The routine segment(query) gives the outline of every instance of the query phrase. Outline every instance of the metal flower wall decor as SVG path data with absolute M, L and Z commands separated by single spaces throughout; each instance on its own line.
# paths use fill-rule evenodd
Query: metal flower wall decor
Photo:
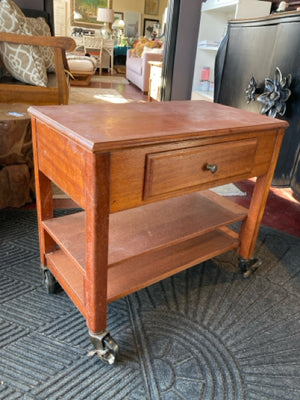
M 277 66 L 276 69 L 274 79 L 266 78 L 264 88 L 263 90 L 257 88 L 257 84 L 253 76 L 251 79 L 246 90 L 246 99 L 247 103 L 257 100 L 263 104 L 263 106 L 261 110 L 261 114 L 265 114 L 274 118 L 278 115 L 283 116 L 286 111 L 286 102 L 291 94 L 291 90 L 289 89 L 292 79 L 291 74 L 283 78 L 280 70 Z M 255 95 L 260 94 L 257 96 Z
M 255 101 L 256 99 L 257 88 L 257 84 L 254 77 L 252 76 L 249 83 L 247 88 L 246 91 L 246 100 L 248 104 L 252 101 Z

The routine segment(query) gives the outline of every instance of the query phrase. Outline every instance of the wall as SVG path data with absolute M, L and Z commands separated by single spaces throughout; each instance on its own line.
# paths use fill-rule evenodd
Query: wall
M 191 96 L 196 52 L 197 48 L 197 40 L 198 36 L 201 7 L 202 0 L 181 0 L 177 34 L 173 70 L 172 84 L 170 100 L 189 100 Z
M 144 22 L 144 18 L 151 19 L 157 19 L 161 20 L 163 13 L 168 4 L 168 0 L 159 0 L 159 15 L 149 15 L 144 13 L 145 0 L 112 0 L 112 8 L 117 12 L 133 11 L 142 13 L 141 27 L 141 31 L 143 31 Z M 73 27 L 71 27 L 70 4 L 71 0 L 54 0 L 55 26 L 55 31 L 56 35 L 60 35 L 67 36 L 71 35 Z
M 31 9 L 40 10 L 44 11 L 44 0 L 14 0 L 15 3 L 21 8 Z
M 143 20 L 144 18 L 151 19 L 159 19 L 161 23 L 161 20 L 164 11 L 168 4 L 168 0 L 159 0 L 159 13 L 158 15 L 154 15 L 144 14 L 145 1 L 143 0 L 113 0 L 113 8 L 116 12 L 119 11 L 119 12 L 130 11 L 140 12 L 142 15 L 142 26 L 143 24 Z
M 42 16 L 46 19 L 48 24 L 50 25 L 51 32 L 53 35 L 54 31 L 54 26 L 53 5 L 53 1 L 51 0 L 14 0 L 17 5 L 22 9 L 33 10 L 37 10 L 38 12 L 42 12 L 41 16 Z M 36 15 L 30 11 L 29 14 L 27 11 L 27 16 L 32 16 L 36 17 Z
M 70 14 L 70 0 L 53 0 L 54 16 L 55 35 L 60 36 L 70 36 L 72 31 L 71 25 Z

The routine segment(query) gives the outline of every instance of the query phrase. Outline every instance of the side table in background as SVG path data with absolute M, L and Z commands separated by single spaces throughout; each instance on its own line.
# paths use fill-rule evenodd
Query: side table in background
M 148 100 L 151 101 L 153 100 L 160 101 L 161 96 L 162 80 L 162 62 L 158 61 L 151 61 L 149 62 L 150 66 L 149 89 L 148 94 Z
M 31 126 L 30 116 L 27 111 L 29 105 L 23 104 L 6 104 L 2 103 L 0 106 L 0 209 L 8 207 L 20 207 L 32 201 L 30 192 L 34 190 L 33 158 L 32 149 Z
M 114 46 L 114 65 L 123 65 L 125 66 L 126 64 L 127 50 L 131 48 L 132 47 L 126 46 L 116 46 L 118 45 Z

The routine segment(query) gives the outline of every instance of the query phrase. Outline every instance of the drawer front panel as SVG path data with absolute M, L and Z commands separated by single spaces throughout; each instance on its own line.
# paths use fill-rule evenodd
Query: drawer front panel
M 69 139 L 50 128 L 41 122 L 37 121 L 38 141 L 38 158 L 40 170 L 46 175 L 74 200 L 81 206 L 84 207 L 85 199 L 85 164 L 84 151 L 77 145 Z
M 249 174 L 255 165 L 255 157 L 257 146 L 257 138 L 253 138 L 243 140 L 177 150 L 148 154 L 146 158 L 145 184 L 144 187 L 144 200 L 161 196 L 161 195 L 196 189 L 200 184 L 211 182 L 213 186 L 217 181 L 245 174 Z M 208 166 L 213 166 L 211 170 L 207 169 Z
M 150 69 L 151 73 L 151 78 L 161 78 L 162 68 L 160 67 L 155 66 L 151 66 L 151 71 Z

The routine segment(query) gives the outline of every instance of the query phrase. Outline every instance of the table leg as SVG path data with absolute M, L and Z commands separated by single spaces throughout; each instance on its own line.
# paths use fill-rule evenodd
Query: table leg
M 284 132 L 283 130 L 279 130 L 274 147 L 273 157 L 270 164 L 270 167 L 267 173 L 258 177 L 257 178 L 249 209 L 248 215 L 242 224 L 240 235 L 240 239 L 241 243 L 239 253 L 241 260 L 240 265 L 241 271 L 245 277 L 249 276 L 260 264 L 259 260 L 253 257 L 254 250 L 264 212 L 273 176 L 277 161 Z
M 87 315 L 87 322 L 90 338 L 95 348 L 95 353 L 102 359 L 110 364 L 114 362 L 117 356 L 119 350 L 118 346 L 106 329 L 107 321 L 107 283 L 108 261 L 109 214 L 109 197 L 110 159 L 109 154 L 97 154 L 89 153 L 87 157 L 86 184 L 86 268 L 85 291 L 85 299 Z
M 50 236 L 42 227 L 42 221 L 53 217 L 53 205 L 52 184 L 49 178 L 46 177 L 39 169 L 39 163 L 37 150 L 36 123 L 35 125 L 36 120 L 32 118 L 32 136 L 33 144 L 34 166 L 35 175 L 36 197 L 36 201 L 38 220 L 39 233 L 40 249 L 40 257 L 42 266 L 46 267 L 46 261 L 45 254 L 52 251 L 56 250 L 56 243 Z

